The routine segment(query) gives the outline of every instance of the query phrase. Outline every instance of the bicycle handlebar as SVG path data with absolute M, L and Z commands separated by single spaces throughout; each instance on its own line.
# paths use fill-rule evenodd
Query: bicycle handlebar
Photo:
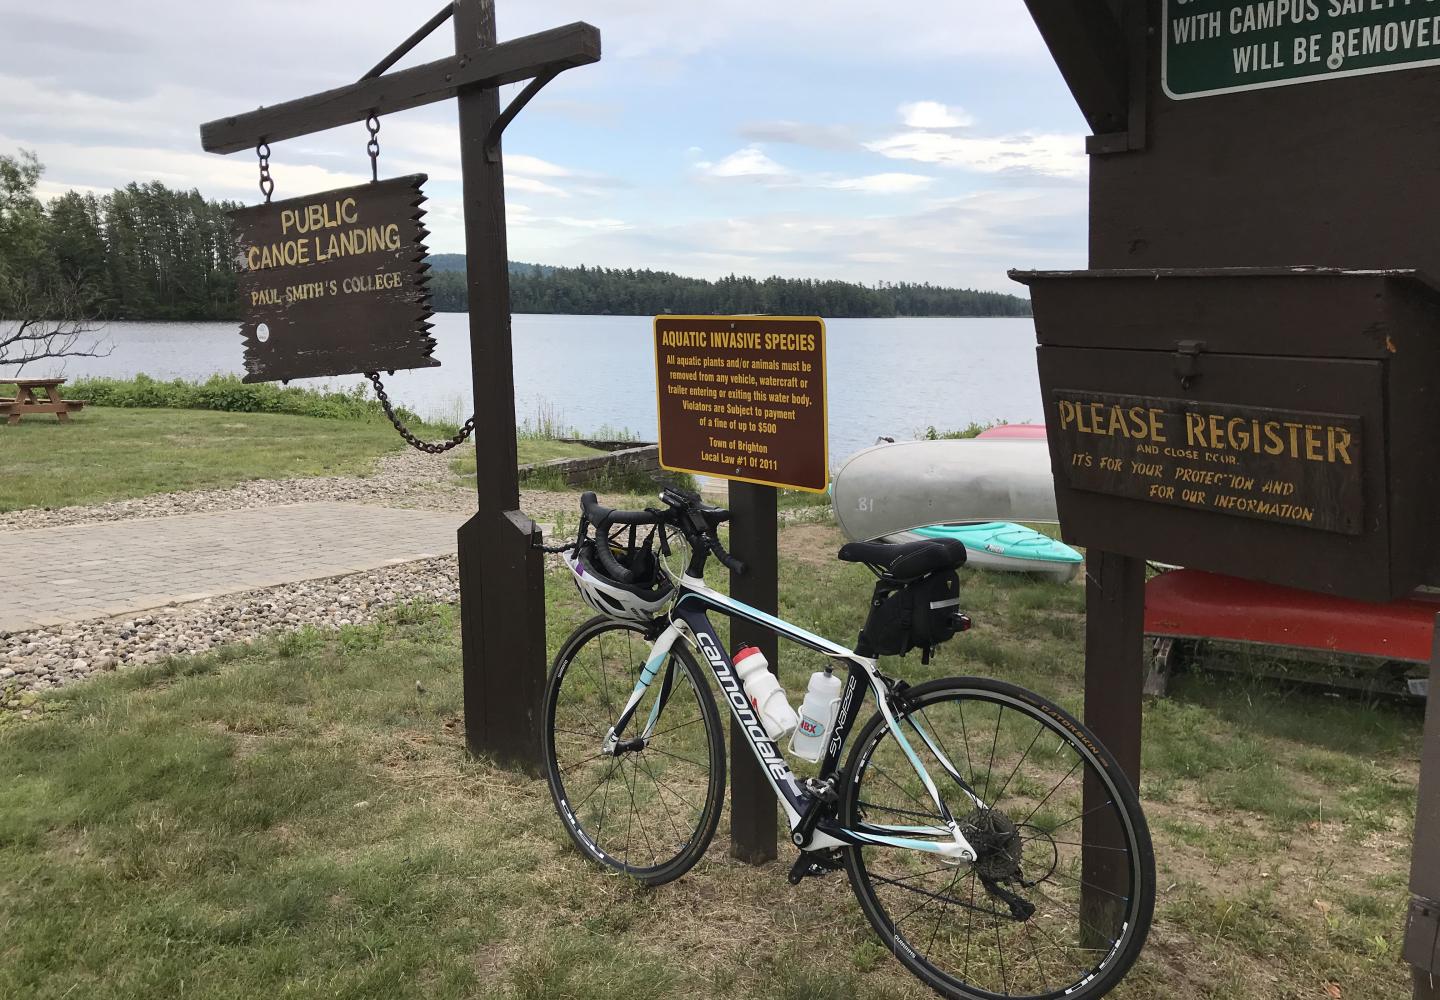
M 736 575 L 744 575 L 747 569 L 744 563 L 728 553 L 718 538 L 717 526 L 729 520 L 729 510 L 704 504 L 698 494 L 667 486 L 659 497 L 668 509 L 636 511 L 616 510 L 601 505 L 593 492 L 583 493 L 581 499 L 583 521 L 592 525 L 600 536 L 594 548 L 596 558 L 606 573 L 621 583 L 635 583 L 635 573 L 621 565 L 603 540 L 611 528 L 617 525 L 661 525 L 661 546 L 667 548 L 663 536 L 664 526 L 673 527 L 684 535 L 697 555 L 708 551 Z M 691 570 L 698 572 L 698 565 L 692 564 Z
M 737 575 L 745 575 L 747 568 L 743 562 L 729 554 L 716 536 L 712 535 L 708 537 L 708 544 L 711 551 L 721 563 Z

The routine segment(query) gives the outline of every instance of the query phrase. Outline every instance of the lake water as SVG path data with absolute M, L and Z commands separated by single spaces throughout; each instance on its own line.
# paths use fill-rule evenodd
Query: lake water
M 831 452 L 836 459 L 873 443 L 880 434 L 903 439 L 920 435 L 926 427 L 955 428 L 977 421 L 1030 422 L 1042 419 L 1031 319 L 934 319 L 835 319 L 826 321 Z M 625 430 L 654 441 L 656 422 L 652 329 L 650 317 L 515 315 L 513 325 L 517 416 L 533 422 L 543 408 L 585 434 L 605 427 Z M 141 372 L 156 378 L 200 380 L 217 373 L 243 374 L 241 341 L 235 323 L 156 323 L 114 322 L 103 328 L 114 347 L 108 358 L 68 358 L 62 367 L 65 376 L 99 375 L 127 378 Z M 439 368 L 397 373 L 384 379 L 390 397 L 424 416 L 459 421 L 471 414 L 468 326 L 465 314 L 442 313 L 434 316 Z M 366 380 L 355 377 L 297 380 L 293 385 L 348 386 Z M 25 370 L 32 377 L 63 373 L 42 364 Z

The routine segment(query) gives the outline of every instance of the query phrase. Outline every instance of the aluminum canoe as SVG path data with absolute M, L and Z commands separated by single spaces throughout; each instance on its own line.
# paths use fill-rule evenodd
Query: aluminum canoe
M 845 459 L 834 475 L 831 488 L 834 513 L 845 536 L 852 540 L 871 540 L 934 524 L 988 521 L 1053 522 L 1058 521 L 1048 449 L 1031 441 L 955 439 L 888 443 L 865 449 Z

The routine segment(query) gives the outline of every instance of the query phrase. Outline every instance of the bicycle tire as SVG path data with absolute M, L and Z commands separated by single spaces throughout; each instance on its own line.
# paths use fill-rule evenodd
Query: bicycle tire
M 545 690 L 541 747 L 551 798 L 572 842 L 586 857 L 651 886 L 679 878 L 703 856 L 718 826 L 726 787 L 725 756 L 721 722 L 711 691 L 699 666 L 685 646 L 678 641 L 638 705 L 625 733 L 639 734 L 668 671 L 674 671 L 672 689 L 650 741 L 637 750 L 616 755 L 603 754 L 600 744 L 641 674 L 651 642 L 642 626 L 597 615 L 577 628 L 558 651 Z M 612 798 L 626 814 L 623 847 L 618 843 L 618 818 L 607 827 Z M 607 651 L 605 639 L 623 637 L 624 643 L 612 643 Z M 607 831 L 616 834 L 616 845 L 605 839 Z
M 957 705 L 962 737 L 946 744 L 947 733 L 935 728 L 934 738 L 962 776 L 969 765 L 972 786 L 989 809 L 973 804 L 933 757 L 926 767 L 981 857 L 972 865 L 932 865 L 936 856 L 892 848 L 852 847 L 843 852 L 851 886 L 870 924 L 900 962 L 935 991 L 954 1000 L 1093 999 L 1106 995 L 1129 971 L 1143 947 L 1153 914 L 1155 887 L 1153 848 L 1136 792 L 1108 750 L 1076 719 L 1044 698 L 1016 686 L 987 678 L 945 678 L 907 689 L 895 719 L 918 754 L 927 755 L 913 721 L 932 731 L 940 703 Z M 935 813 L 925 793 L 900 787 L 910 776 L 899 770 L 899 781 L 880 766 L 881 752 L 901 751 L 879 712 L 862 729 L 848 756 L 839 810 L 842 822 L 852 827 L 868 814 L 880 823 L 899 824 L 890 812 L 924 813 L 905 799 L 897 807 L 877 806 L 867 800 L 867 771 L 872 770 Z M 1125 849 L 1092 846 L 1089 853 L 1110 865 L 1125 865 L 1124 878 L 1109 883 L 1115 892 L 1084 880 L 1096 871 L 1085 868 L 1083 836 L 1064 830 L 1089 815 L 1116 821 Z M 1027 756 L 1047 733 L 1041 754 L 1072 750 L 1077 764 L 1049 791 L 1023 769 Z M 942 919 L 952 908 L 967 919 L 960 973 L 960 934 L 947 927 L 944 943 L 955 952 L 946 969 L 935 955 Z M 1023 920 L 1003 896 L 1009 881 L 1037 875 L 1053 851 L 1050 872 L 1029 888 L 1013 893 L 1035 908 Z M 1033 738 L 1025 724 L 1012 750 L 1007 729 L 1005 758 L 996 764 L 1005 712 L 1035 725 Z M 982 735 L 993 719 L 995 741 L 982 770 L 972 751 L 976 728 Z M 1070 943 L 1051 918 L 1068 920 L 1067 911 L 1077 920 L 1078 943 Z M 971 964 L 992 933 L 1000 960 Z M 1004 937 L 1029 944 L 1006 970 Z M 918 906 L 898 919 L 882 890 L 909 905 L 918 893 Z M 1105 800 L 1092 807 L 1083 787 L 1087 778 L 1095 780 Z M 1050 981 L 1055 965 L 1073 953 L 1076 970 Z M 1106 947 L 1105 931 L 1086 921 L 1087 905 L 1090 917 L 1120 932 Z M 918 878 L 936 876 L 950 884 L 934 894 Z M 929 907 L 936 913 L 934 926 L 911 918 Z M 1009 760 L 1028 736 L 1032 742 L 1010 771 Z M 967 728 L 964 714 L 967 703 L 978 709 Z M 1082 763 L 1086 773 L 1077 784 L 1066 787 Z M 1060 821 L 1072 811 L 1078 793 L 1081 815 Z M 906 864 L 893 878 L 882 865 Z M 923 864 L 937 871 L 899 875 Z M 990 916 L 976 935 L 976 912 Z M 1032 982 L 1023 992 L 1012 992 L 1011 983 Z M 1000 806 L 1016 801 L 1014 819 Z M 954 809 L 957 796 L 974 812 Z M 964 742 L 965 759 L 949 753 Z M 1094 910 L 1097 899 L 1110 910 Z M 1061 849 L 1071 842 L 1080 852 Z

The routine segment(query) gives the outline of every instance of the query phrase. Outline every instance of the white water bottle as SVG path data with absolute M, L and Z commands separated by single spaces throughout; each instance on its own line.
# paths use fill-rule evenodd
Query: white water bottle
M 776 677 L 770 672 L 767 659 L 758 647 L 747 645 L 737 650 L 733 659 L 735 670 L 742 682 L 746 695 L 770 738 L 776 742 L 795 729 L 799 721 Z
M 824 671 L 817 671 L 811 675 L 806 695 L 800 708 L 800 720 L 791 741 L 791 752 L 801 759 L 814 763 L 820 760 L 838 713 L 843 685 L 828 665 Z

